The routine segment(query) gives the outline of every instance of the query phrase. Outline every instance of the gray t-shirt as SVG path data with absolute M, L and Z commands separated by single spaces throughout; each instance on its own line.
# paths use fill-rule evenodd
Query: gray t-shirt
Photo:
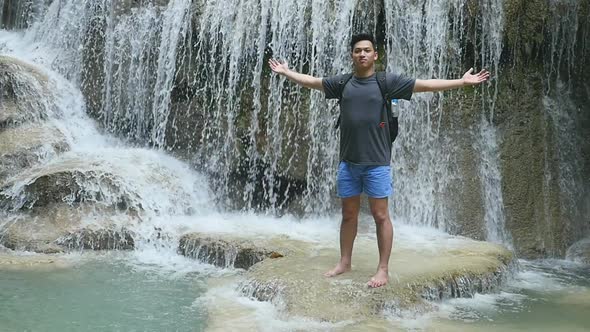
M 386 110 L 375 74 L 366 78 L 358 78 L 353 76 L 344 87 L 340 104 L 340 160 L 360 165 L 389 165 L 391 160 L 391 143 Z M 389 96 L 393 99 L 403 99 L 410 100 L 416 80 L 387 72 L 386 77 Z M 339 83 L 344 75 L 339 75 L 322 79 L 326 99 L 338 98 L 337 93 Z

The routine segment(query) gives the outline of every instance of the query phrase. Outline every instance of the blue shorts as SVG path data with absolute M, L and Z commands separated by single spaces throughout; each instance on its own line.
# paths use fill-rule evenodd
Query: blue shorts
M 337 179 L 337 189 L 339 198 L 345 198 L 357 196 L 364 192 L 368 197 L 375 198 L 385 198 L 390 196 L 393 191 L 393 184 L 390 166 L 377 166 L 355 165 L 341 160 L 339 165 Z

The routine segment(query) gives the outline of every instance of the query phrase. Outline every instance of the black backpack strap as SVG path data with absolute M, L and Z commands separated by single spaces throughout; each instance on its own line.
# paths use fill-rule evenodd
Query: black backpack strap
M 336 96 L 338 96 L 338 103 L 340 103 L 342 98 L 343 91 L 345 86 L 352 77 L 353 76 L 352 72 L 347 74 L 341 75 L 338 80 L 337 90 L 334 92 L 336 92 Z M 340 125 L 341 119 L 339 114 L 338 118 L 335 125 L 335 129 L 338 129 Z
M 395 140 L 398 134 L 399 130 L 398 119 L 397 117 L 393 117 L 392 106 L 391 104 L 392 100 L 391 96 L 388 95 L 388 90 L 386 74 L 385 72 L 377 72 L 376 75 L 377 82 L 386 107 L 387 121 L 389 125 L 389 129 L 391 142 Z
M 387 84 L 386 73 L 384 72 L 377 72 L 376 75 L 377 82 L 385 105 L 387 110 L 387 117 L 390 122 L 392 118 L 391 101 L 391 99 L 388 95 L 388 88 Z

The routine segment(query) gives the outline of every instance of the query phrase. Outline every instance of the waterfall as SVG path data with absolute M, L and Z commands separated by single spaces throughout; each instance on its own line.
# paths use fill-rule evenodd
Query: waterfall
M 47 5 L 48 0 L 0 0 L 0 22 L 1 20 L 0 28 L 18 30 L 25 29 L 34 23 L 40 17 L 41 17 Z
M 552 191 L 551 184 L 557 183 L 558 191 L 557 196 L 559 209 L 558 222 L 571 229 L 570 237 L 576 240 L 590 234 L 590 228 L 588 224 L 588 215 L 590 211 L 590 181 L 586 174 L 588 167 L 584 162 L 583 156 L 587 139 L 580 135 L 588 121 L 588 117 L 581 108 L 580 103 L 575 101 L 576 95 L 576 87 L 572 85 L 572 77 L 583 72 L 577 69 L 581 62 L 576 59 L 576 50 L 583 56 L 588 52 L 587 45 L 588 39 L 578 40 L 580 36 L 587 37 L 589 28 L 579 34 L 582 25 L 579 19 L 581 2 L 577 0 L 570 1 L 558 0 L 550 0 L 550 23 L 549 33 L 550 47 L 544 58 L 545 78 L 545 89 L 543 99 L 543 105 L 550 135 L 547 142 L 554 146 L 550 155 L 554 159 L 552 168 L 546 167 L 544 174 L 544 197 L 549 197 Z M 549 224 L 547 228 L 551 232 L 562 232 L 556 224 Z M 550 217 L 547 212 L 546 219 Z
M 577 44 L 577 38 L 579 26 L 578 18 L 580 5 L 580 0 L 549 0 L 550 6 L 549 5 L 550 14 L 550 28 L 549 33 L 551 41 L 551 47 L 545 59 L 545 73 L 547 81 L 546 93 L 549 93 L 555 81 L 569 79 L 577 64 L 575 60 L 575 51 Z M 562 79 L 560 72 L 565 66 L 567 78 Z
M 486 230 L 486 240 L 503 244 L 509 248 L 513 248 L 511 236 L 505 227 L 505 217 L 502 193 L 502 173 L 500 167 L 500 138 L 494 125 L 494 111 L 498 93 L 498 85 L 499 65 L 503 47 L 502 41 L 504 22 L 504 14 L 503 1 L 495 0 L 481 2 L 482 9 L 481 18 L 482 29 L 481 34 L 482 42 L 479 51 L 479 61 L 482 65 L 487 66 L 492 74 L 492 84 L 482 87 L 482 114 L 479 126 L 479 133 L 476 137 L 474 149 L 479 152 L 479 176 L 481 184 L 484 207 L 484 219 Z
M 394 146 L 393 159 L 395 182 L 394 214 L 410 222 L 444 228 L 448 220 L 444 206 L 444 200 L 437 197 L 450 176 L 448 167 L 450 152 L 440 145 L 439 124 L 442 113 L 441 94 L 414 95 L 412 103 L 400 103 L 400 125 L 402 132 Z M 385 1 L 386 24 L 388 48 L 388 70 L 401 72 L 409 76 L 425 79 L 430 78 L 448 78 L 451 70 L 456 63 L 448 53 L 459 55 L 457 40 L 460 27 L 448 25 L 449 21 L 457 23 L 461 22 L 462 12 L 459 1 L 420 1 L 409 3 L 405 1 Z
M 197 167 L 211 175 L 212 183 L 224 205 L 277 212 L 289 207 L 290 201 L 298 195 L 307 213 L 325 213 L 334 208 L 338 137 L 333 125 L 337 112 L 333 102 L 325 102 L 321 93 L 305 90 L 276 75 L 268 75 L 266 60 L 271 56 L 289 63 L 295 70 L 317 76 L 329 76 L 351 71 L 348 42 L 354 28 L 376 30 L 377 20 L 366 14 L 380 9 L 375 2 L 348 0 L 322 1 L 295 0 L 283 1 L 207 1 L 195 3 L 171 0 L 165 7 L 149 0 L 139 7 L 116 5 L 110 0 L 87 3 L 64 0 L 51 3 L 44 18 L 32 27 L 27 35 L 33 41 L 47 40 L 54 53 L 49 64 L 76 84 L 99 82 L 100 92 L 93 91 L 98 109 L 89 111 L 97 114 L 107 130 L 131 141 L 160 148 L 181 147 Z M 439 132 L 442 116 L 453 116 L 442 107 L 442 94 L 416 95 L 413 103 L 403 106 L 402 126 L 405 133 L 396 144 L 394 159 L 396 182 L 395 213 L 415 223 L 444 227 L 451 223 L 445 201 L 440 195 L 447 185 L 447 179 L 459 175 L 450 166 L 454 149 Z M 460 68 L 466 16 L 463 1 L 384 1 L 388 69 L 421 78 L 459 78 L 465 68 Z M 488 63 L 495 74 L 501 46 L 501 15 L 494 15 L 502 3 L 491 1 L 481 5 L 483 42 L 480 46 L 478 63 Z M 94 38 L 84 38 L 87 33 L 96 34 Z
M 162 32 L 160 45 L 158 51 L 158 59 L 156 79 L 154 90 L 156 94 L 152 108 L 153 116 L 156 126 L 153 130 L 151 139 L 154 145 L 158 147 L 164 147 L 165 133 L 169 113 L 171 94 L 175 76 L 177 48 L 180 40 L 184 40 L 189 28 L 191 1 L 183 0 L 171 0 L 166 10 L 163 14 Z
M 108 13 L 110 9 L 105 3 L 94 2 L 86 6 L 77 1 L 54 1 L 47 11 L 47 15 L 24 34 L 1 31 L 0 51 L 2 55 L 2 97 L 0 101 L 2 120 L 18 120 L 7 123 L 7 128 L 0 128 L 11 137 L 12 132 L 31 127 L 38 130 L 47 143 L 42 141 L 44 150 L 29 152 L 40 159 L 33 163 L 19 166 L 18 171 L 2 182 L 0 193 L 2 221 L 0 228 L 0 237 L 14 224 L 31 222 L 39 213 L 43 219 L 46 211 L 64 213 L 64 217 L 50 221 L 69 223 L 78 226 L 119 231 L 132 229 L 136 249 L 152 246 L 151 238 L 160 238 L 160 233 L 154 225 L 167 222 L 175 216 L 206 214 L 215 211 L 206 179 L 187 165 L 161 151 L 130 147 L 117 139 L 103 135 L 93 120 L 88 117 L 85 98 L 79 89 L 87 67 L 83 64 L 88 51 L 84 46 L 89 40 L 77 28 L 90 29 L 98 13 Z M 14 155 L 19 158 L 28 158 L 26 135 L 12 143 L 19 149 Z M 175 255 L 177 241 L 166 241 L 167 253 Z M 160 50 L 177 49 L 174 43 L 163 42 Z M 168 70 L 170 59 L 163 56 L 160 64 Z M 178 8 L 171 1 L 170 12 L 167 17 L 174 16 L 173 10 Z M 124 18 L 113 11 L 110 19 L 119 20 Z M 56 26 L 63 30 L 64 37 L 54 30 Z M 163 93 L 167 82 L 162 80 L 160 87 Z M 59 148 L 55 148 L 52 140 L 55 135 Z M 68 36 L 78 41 L 65 42 Z M 169 32 L 178 31 L 171 25 Z M 4 90 L 5 82 L 11 84 Z
M 397 190 L 394 210 L 396 215 L 412 222 L 448 229 L 453 223 L 446 201 L 442 194 L 449 186 L 451 180 L 461 176 L 454 167 L 455 163 L 452 156 L 456 155 L 456 147 L 440 132 L 442 117 L 454 117 L 453 109 L 443 109 L 443 94 L 422 94 L 413 96 L 413 102 L 400 105 L 402 134 L 395 146 L 393 161 L 395 167 Z M 423 79 L 434 78 L 459 78 L 466 69 L 459 66 L 466 51 L 459 46 L 464 44 L 466 14 L 464 1 L 418 1 L 410 4 L 405 1 L 385 1 L 388 40 L 388 69 Z M 473 137 L 480 144 L 474 149 L 487 154 L 479 154 L 482 158 L 479 163 L 486 223 L 488 230 L 503 228 L 503 219 L 499 167 L 497 157 L 499 153 L 497 139 L 491 124 L 497 89 L 497 77 L 502 47 L 502 33 L 503 21 L 501 1 L 484 1 L 479 3 L 480 11 L 478 18 L 481 28 L 474 33 L 481 33 L 481 43 L 478 49 L 472 50 L 476 54 L 474 67 L 485 66 L 492 74 L 493 87 L 483 88 L 482 121 L 478 134 Z M 487 237 L 496 241 L 495 231 Z M 484 111 L 490 115 L 484 117 Z
M 271 57 L 288 62 L 293 69 L 319 77 L 335 75 L 351 71 L 348 41 L 354 32 L 374 32 L 385 45 L 378 45 L 380 59 L 390 71 L 418 78 L 461 78 L 467 62 L 478 70 L 485 66 L 492 74 L 492 81 L 485 86 L 463 89 L 477 101 L 473 112 L 478 115 L 468 130 L 454 128 L 455 110 L 445 105 L 457 92 L 416 94 L 412 101 L 399 103 L 401 133 L 394 146 L 393 159 L 395 195 L 391 202 L 395 219 L 451 230 L 456 222 L 454 207 L 447 194 L 464 174 L 458 155 L 466 148 L 474 152 L 473 165 L 488 240 L 510 244 L 510 237 L 503 231 L 505 222 L 502 192 L 502 164 L 499 157 L 503 138 L 497 124 L 496 108 L 504 32 L 503 1 L 427 0 L 406 1 L 336 0 L 265 0 L 121 1 L 29 0 L 19 11 L 28 17 L 23 39 L 29 44 L 42 45 L 46 53 L 36 61 L 57 71 L 84 92 L 87 112 L 97 118 L 105 130 L 129 144 L 169 151 L 207 175 L 218 204 L 226 208 L 262 211 L 266 213 L 305 212 L 309 214 L 332 214 L 336 209 L 335 185 L 338 150 L 338 133 L 333 127 L 338 111 L 334 101 L 326 101 L 321 93 L 305 89 L 270 72 L 266 61 Z M 579 1 L 550 0 L 552 49 L 547 52 L 545 71 L 547 94 L 557 88 L 555 82 L 574 72 L 574 61 L 577 39 Z M 562 166 L 563 188 L 571 188 L 582 166 Z M 3 24 L 17 2 L 5 0 L 1 4 Z M 454 141 L 451 131 L 471 142 L 465 147 Z
M 484 198 L 484 217 L 486 229 L 486 240 L 497 243 L 503 244 L 512 249 L 512 240 L 510 235 L 505 228 L 505 217 L 501 183 L 502 178 L 499 161 L 499 151 L 497 131 L 483 116 L 482 119 L 479 134 L 474 144 L 474 149 L 478 152 L 481 157 L 479 169 L 479 175 L 482 186 L 482 195 Z

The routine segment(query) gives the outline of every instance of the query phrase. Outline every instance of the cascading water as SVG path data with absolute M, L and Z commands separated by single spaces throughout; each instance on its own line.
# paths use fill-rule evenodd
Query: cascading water
M 583 55 L 588 52 L 587 46 L 588 39 L 578 40 L 579 36 L 587 36 L 588 30 L 580 34 L 581 24 L 579 20 L 581 1 L 571 1 L 551 0 L 550 12 L 551 28 L 549 32 L 551 46 L 544 58 L 545 66 L 545 86 L 543 100 L 546 120 L 549 124 L 547 129 L 552 135 L 547 138 L 548 144 L 553 144 L 556 148 L 550 152 L 557 162 L 554 170 L 545 167 L 544 174 L 544 194 L 546 198 L 550 197 L 552 189 L 550 184 L 557 182 L 559 195 L 560 222 L 571 229 L 571 237 L 577 240 L 590 232 L 587 221 L 590 210 L 590 183 L 584 173 L 588 166 L 580 156 L 584 155 L 585 138 L 580 137 L 586 116 L 575 101 L 577 87 L 571 85 L 578 65 L 576 50 Z M 547 228 L 552 232 L 563 232 L 558 225 L 551 225 L 551 210 L 545 214 L 545 223 L 549 224 Z
M 476 144 L 475 149 L 481 157 L 479 161 L 479 173 L 481 184 L 484 207 L 484 219 L 486 227 L 486 239 L 493 242 L 500 243 L 512 248 L 512 240 L 505 227 L 505 220 L 504 205 L 502 195 L 502 177 L 500 167 L 500 138 L 493 124 L 494 118 L 494 111 L 498 93 L 498 86 L 499 64 L 502 53 L 503 45 L 502 39 L 503 35 L 504 19 L 503 1 L 492 0 L 480 2 L 482 8 L 481 23 L 481 47 L 474 53 L 479 54 L 479 63 L 488 67 L 494 78 L 492 86 L 483 86 L 482 106 L 483 110 L 479 127 L 479 135 L 476 135 Z
M 393 153 L 396 195 L 394 214 L 406 220 L 415 223 L 444 228 L 448 219 L 443 200 L 436 198 L 453 172 L 448 168 L 450 152 L 447 144 L 441 144 L 441 138 L 439 134 L 439 124 L 442 113 L 441 94 L 414 95 L 412 104 L 400 102 L 400 126 L 403 131 L 394 147 Z M 448 14 L 452 15 L 450 22 L 461 23 L 462 11 L 459 1 L 430 1 L 426 3 L 421 1 L 409 4 L 403 1 L 385 1 L 385 8 L 388 36 L 388 70 L 400 71 L 407 75 L 419 78 L 448 78 L 451 70 L 459 57 L 460 50 L 456 49 L 457 43 L 447 43 L 446 39 L 459 38 L 460 27 L 448 25 Z M 450 53 L 456 56 L 446 56 Z M 425 5 L 430 8 L 424 10 Z
M 378 19 L 368 14 L 383 10 L 388 70 L 420 78 L 452 78 L 461 76 L 464 59 L 472 60 L 475 67 L 485 66 L 497 77 L 503 45 L 503 2 L 491 0 L 468 5 L 463 1 L 418 1 L 414 2 L 354 0 L 330 1 L 235 1 L 230 5 L 216 1 L 149 1 L 139 4 L 127 1 L 100 0 L 87 3 L 66 0 L 53 2 L 29 1 L 36 13 L 46 13 L 31 20 L 25 37 L 30 43 L 43 41 L 49 49 L 40 61 L 58 71 L 76 85 L 80 85 L 88 99 L 88 112 L 99 118 L 107 130 L 135 144 L 145 144 L 173 151 L 209 175 L 217 198 L 224 206 L 261 210 L 272 214 L 300 210 L 313 214 L 331 213 L 334 209 L 334 186 L 339 134 L 332 128 L 337 111 L 333 103 L 324 101 L 321 93 L 305 90 L 267 71 L 266 60 L 271 56 L 289 62 L 296 70 L 318 76 L 326 76 L 350 71 L 347 40 L 354 31 L 371 30 L 377 32 Z M 396 217 L 412 223 L 434 226 L 448 230 L 453 229 L 453 208 L 445 197 L 453 180 L 463 175 L 455 157 L 461 150 L 440 126 L 444 119 L 454 117 L 453 110 L 444 106 L 443 94 L 421 94 L 400 106 L 402 134 L 394 149 L 396 196 L 393 202 Z M 493 128 L 498 80 L 492 80 L 492 84 L 477 90 L 481 101 L 481 122 L 474 124 L 470 132 L 461 134 L 474 141 L 483 215 L 488 232 L 504 229 L 499 155 L 500 137 Z M 557 20 L 549 68 L 559 68 L 566 57 L 572 58 L 576 39 L 558 38 L 571 28 Z M 579 5 L 552 1 L 549 8 L 576 24 Z M 508 238 L 495 240 L 510 244 Z
M 199 10 L 198 20 L 191 19 L 191 1 L 172 1 L 164 8 L 151 2 L 135 8 L 103 0 L 87 4 L 74 1 L 52 2 L 43 20 L 36 24 L 28 35 L 31 40 L 49 40 L 56 53 L 48 63 L 75 83 L 102 82 L 94 110 L 108 130 L 133 141 L 164 148 L 181 146 L 199 168 L 212 175 L 213 187 L 225 205 L 265 210 L 274 213 L 288 208 L 294 196 L 300 196 L 300 205 L 309 213 L 332 212 L 338 144 L 337 132 L 333 128 L 335 113 L 333 104 L 325 102 L 321 93 L 309 92 L 278 77 L 265 75 L 266 59 L 271 56 L 288 62 L 297 70 L 321 77 L 350 71 L 347 42 L 355 27 L 363 29 L 361 13 L 376 11 L 374 2 L 349 0 L 326 2 L 294 0 L 226 3 L 211 1 L 192 5 Z M 450 116 L 442 106 L 442 94 L 415 95 L 412 105 L 402 106 L 402 129 L 406 132 L 396 144 L 394 155 L 396 185 L 395 214 L 410 222 L 447 228 L 452 224 L 446 201 L 441 198 L 450 178 L 458 178 L 457 170 L 450 166 L 455 146 L 442 143 L 447 139 L 439 133 L 442 116 Z M 466 16 L 463 1 L 416 2 L 410 5 L 397 1 L 384 1 L 387 43 L 386 51 L 389 68 L 419 78 L 446 78 L 460 76 L 459 64 L 464 50 L 460 49 Z M 496 74 L 501 50 L 502 16 L 495 14 L 500 2 L 481 3 L 482 42 L 476 52 L 481 63 L 489 63 L 492 72 Z M 83 66 L 84 59 L 93 61 L 98 70 Z M 502 211 L 491 203 L 486 202 L 486 211 Z M 495 91 L 491 88 L 490 104 L 488 108 L 492 112 Z M 86 38 L 88 31 L 95 31 L 100 37 Z M 484 185 L 482 191 L 502 192 Z M 198 126 L 184 129 L 187 120 Z M 485 220 L 502 220 L 502 215 Z M 369 26 L 378 21 L 366 19 Z M 97 46 L 92 54 L 87 48 Z
M 499 161 L 499 149 L 496 129 L 482 116 L 482 120 L 479 135 L 476 140 L 474 148 L 481 156 L 479 171 L 479 175 L 482 183 L 482 194 L 484 198 L 485 210 L 486 240 L 502 244 L 512 249 L 512 240 L 505 227 L 505 219 L 504 207 L 501 189 L 501 175 Z
M 41 17 L 47 4 L 48 0 L 32 0 L 24 1 L 4 0 L 0 0 L 0 19 L 2 22 L 0 28 L 25 29 L 35 22 L 40 17 Z
M 11 58 L 0 62 L 17 64 L 23 75 L 7 78 L 29 88 L 16 90 L 17 107 L 42 110 L 26 120 L 32 125 L 49 125 L 65 143 L 59 147 L 43 145 L 33 166 L 13 174 L 2 188 L 2 227 L 25 220 L 27 210 L 46 212 L 34 190 L 39 179 L 71 179 L 71 191 L 54 192 L 52 208 L 84 209 L 88 203 L 96 208 L 83 220 L 83 226 L 123 228 L 133 234 L 135 254 L 145 266 L 172 266 L 174 274 L 191 264 L 176 252 L 180 234 L 192 231 L 251 235 L 255 239 L 268 234 L 299 237 L 322 245 L 336 241 L 337 217 L 306 222 L 277 219 L 242 212 L 229 216 L 216 213 L 227 206 L 263 211 L 274 214 L 297 209 L 297 205 L 310 214 L 333 214 L 334 185 L 339 135 L 333 128 L 336 112 L 334 103 L 325 101 L 321 93 L 307 91 L 269 72 L 266 62 L 269 56 L 288 61 L 295 70 L 322 77 L 350 71 L 348 41 L 351 33 L 370 30 L 380 34 L 381 19 L 385 19 L 385 35 L 388 70 L 422 78 L 456 78 L 467 69 L 461 67 L 467 57 L 478 67 L 484 65 L 497 77 L 502 45 L 502 1 L 477 2 L 474 30 L 465 28 L 474 13 L 466 13 L 466 1 L 382 1 L 359 0 L 161 1 L 26 1 L 21 4 L 38 4 L 37 10 L 17 9 L 23 13 L 45 13 L 28 17 L 26 23 L 11 23 L 18 33 L 0 31 L 0 51 Z M 394 160 L 397 193 L 393 202 L 396 217 L 410 223 L 453 229 L 453 213 L 446 196 L 451 180 L 464 177 L 455 156 L 460 149 L 447 134 L 443 119 L 454 116 L 441 94 L 416 95 L 411 103 L 401 103 L 402 134 L 395 145 Z M 503 143 L 500 128 L 495 127 L 497 80 L 474 93 L 476 119 L 471 128 L 456 129 L 470 141 L 482 203 L 488 240 L 511 246 L 504 224 L 500 148 Z M 566 97 L 545 96 L 546 115 L 556 127 L 559 165 L 559 185 L 564 197 L 562 209 L 574 216 L 582 216 L 573 197 L 584 192 L 583 166 L 573 156 L 583 153 L 575 116 L 577 109 L 566 95 L 567 87 L 552 80 L 551 89 Z M 555 77 L 566 59 L 570 72 L 576 40 L 555 37 L 549 77 Z M 413 229 L 400 235 L 410 241 L 396 248 L 426 247 L 442 239 L 454 242 L 448 235 L 419 238 L 421 231 Z M 555 22 L 557 36 L 564 36 L 575 20 L 571 11 L 555 10 L 569 15 L 568 24 Z M 472 50 L 463 49 L 466 29 L 478 35 Z M 114 133 L 123 141 L 103 135 L 85 113 L 95 116 L 107 132 Z M 194 164 L 190 166 L 162 152 L 169 149 Z M 3 19 L 9 4 L 17 1 L 0 1 Z M 310 325 L 289 322 L 289 328 L 305 329 Z M 47 73 L 47 79 L 26 70 L 34 62 L 32 72 Z M 551 1 L 552 8 L 564 7 L 564 1 Z M 551 168 L 546 168 L 547 183 L 553 182 Z M 155 151 L 128 145 L 157 147 Z M 230 302 L 244 299 L 232 293 Z M 383 10 L 384 18 L 371 17 Z M 515 308 L 521 310 L 518 293 Z M 193 170 L 194 165 L 210 179 Z M 273 311 L 265 317 L 282 315 Z M 317 325 L 326 330 L 334 325 Z
M 39 34 L 48 35 L 53 31 L 46 31 L 41 27 L 56 24 L 46 17 L 36 28 L 32 29 L 22 39 L 19 35 L 3 34 L 2 53 L 9 56 L 4 61 L 26 68 L 30 66 L 31 75 L 25 72 L 7 76 L 15 93 L 17 115 L 31 114 L 30 117 L 8 124 L 18 126 L 39 123 L 60 134 L 65 140 L 67 151 L 43 153 L 35 166 L 19 172 L 5 182 L 1 192 L 4 212 L 12 212 L 3 221 L 3 229 L 22 220 L 21 210 L 43 208 L 45 198 L 36 193 L 42 189 L 36 182 L 46 179 L 56 185 L 71 182 L 71 187 L 55 193 L 57 203 L 64 203 L 72 210 L 86 211 L 85 206 L 96 206 L 81 222 L 88 225 L 95 223 L 100 227 L 128 228 L 135 234 L 137 249 L 149 244 L 150 239 L 161 236 L 154 228 L 155 220 L 172 216 L 208 213 L 215 210 L 209 203 L 211 195 L 204 178 L 179 161 L 158 151 L 125 147 L 118 141 L 100 134 L 92 120 L 87 117 L 84 98 L 76 85 L 80 63 L 72 62 L 71 67 L 63 68 L 62 55 L 67 53 L 80 60 L 82 51 L 64 48 L 60 57 L 50 50 L 57 45 L 49 41 L 49 45 L 37 40 Z M 100 214 L 110 210 L 117 210 L 115 226 L 105 222 Z M 50 70 L 45 71 L 25 62 L 52 66 L 70 77 L 71 81 Z M 165 243 L 171 253 L 175 254 L 177 242 L 171 241 Z M 48 8 L 49 18 L 57 9 L 58 1 Z M 70 7 L 66 4 L 69 11 L 83 9 Z M 3 104 L 9 110 L 11 105 Z
M 443 109 L 443 94 L 415 95 L 411 104 L 404 103 L 400 105 L 402 134 L 394 149 L 394 164 L 396 168 L 397 196 L 395 200 L 395 213 L 404 219 L 417 223 L 449 229 L 453 222 L 447 206 L 448 202 L 442 195 L 448 188 L 451 180 L 460 177 L 452 156 L 456 155 L 457 147 L 440 133 L 442 117 L 456 117 L 452 109 Z M 402 1 L 385 1 L 387 28 L 390 33 L 388 37 L 388 65 L 391 70 L 399 70 L 409 75 L 420 78 L 456 78 L 465 70 L 458 65 L 466 50 L 461 49 L 465 36 L 465 4 L 461 1 L 434 1 L 409 3 Z M 477 144 L 475 148 L 482 158 L 479 163 L 486 224 L 489 240 L 507 243 L 506 238 L 502 236 L 504 217 L 502 210 L 500 175 L 498 164 L 497 138 L 491 125 L 497 87 L 484 88 L 483 109 L 488 111 L 489 116 L 482 115 L 482 121 L 479 126 L 481 134 L 471 134 Z M 481 41 L 480 48 L 473 50 L 476 55 L 474 67 L 478 63 L 497 76 L 502 48 L 502 14 L 502 1 L 485 1 L 480 3 L 480 11 Z

